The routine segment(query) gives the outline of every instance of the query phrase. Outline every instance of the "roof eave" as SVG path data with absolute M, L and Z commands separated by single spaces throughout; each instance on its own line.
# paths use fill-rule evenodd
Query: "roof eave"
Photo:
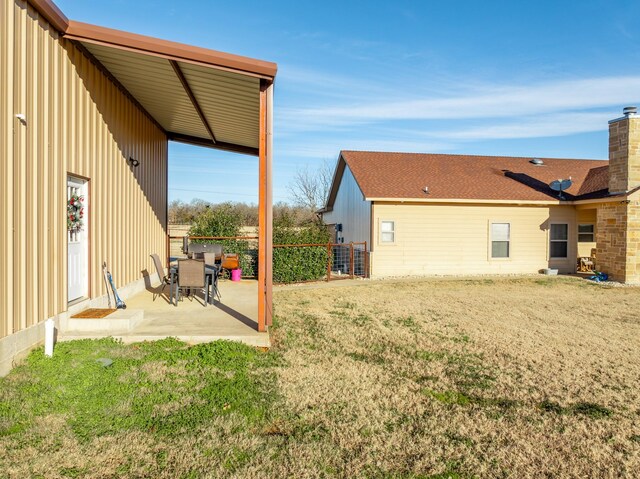
M 57 30 L 61 33 L 64 33 L 67 29 L 69 25 L 69 20 L 53 1 L 49 0 L 29 0 L 29 3 Z
M 277 72 L 277 67 L 275 63 L 184 44 L 128 32 L 70 20 L 66 29 L 63 33 L 64 37 L 83 42 L 98 44 L 131 51 L 139 51 L 173 60 L 189 62 L 251 75 L 273 81 Z
M 400 198 L 378 197 L 366 197 L 364 201 L 394 203 L 448 204 L 497 204 L 519 206 L 529 205 L 542 206 L 556 206 L 605 203 L 625 201 L 632 198 L 640 197 L 640 188 L 630 192 L 598 198 L 569 200 L 521 200 L 477 199 L 443 198 Z
M 379 197 L 365 197 L 365 201 L 377 202 L 412 203 L 428 203 L 439 204 L 446 203 L 475 204 L 500 204 L 523 205 L 559 205 L 570 204 L 570 201 L 550 200 L 516 200 L 484 199 L 472 199 L 450 198 L 401 198 Z

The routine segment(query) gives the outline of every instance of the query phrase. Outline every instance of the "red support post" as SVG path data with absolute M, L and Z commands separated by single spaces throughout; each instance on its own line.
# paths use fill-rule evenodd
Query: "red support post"
M 363 274 L 365 278 L 369 278 L 370 274 L 369 273 L 369 252 L 367 248 L 367 243 L 365 240 L 364 245 L 364 269 Z
M 353 242 L 350 242 L 350 278 L 353 279 L 354 277 L 354 249 Z
M 266 277 L 267 243 L 266 239 L 267 233 L 267 218 L 266 214 L 267 202 L 267 156 L 266 147 L 267 143 L 266 120 L 266 88 L 263 83 L 260 88 L 259 101 L 259 183 L 258 206 L 258 220 L 259 225 L 258 230 L 258 331 L 262 332 L 266 331 Z

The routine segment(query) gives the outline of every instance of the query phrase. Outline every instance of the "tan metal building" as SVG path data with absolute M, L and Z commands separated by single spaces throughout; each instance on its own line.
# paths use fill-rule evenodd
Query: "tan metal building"
M 640 283 L 640 118 L 633 107 L 625 109 L 624 116 L 610 122 L 609 161 L 476 156 L 347 151 L 341 152 L 326 206 L 322 213 L 325 224 L 340 225 L 336 229 L 340 242 L 367 242 L 370 246 L 370 276 L 377 277 L 413 275 L 530 274 L 545 269 L 553 269 L 572 274 L 580 265 L 594 266 L 619 281 Z M 571 186 L 560 194 L 548 186 L 557 179 L 571 179 Z
M 85 307 L 106 294 L 101 265 L 105 260 L 115 273 L 124 295 L 144 289 L 144 277 L 152 270 L 151 253 L 167 256 L 167 140 L 180 141 L 259 157 L 259 326 L 263 331 L 271 320 L 271 133 L 273 87 L 277 66 L 272 63 L 71 21 L 49 0 L 0 0 L 0 374 L 5 373 L 14 361 L 43 338 L 43 320 L 60 318 L 75 308 Z

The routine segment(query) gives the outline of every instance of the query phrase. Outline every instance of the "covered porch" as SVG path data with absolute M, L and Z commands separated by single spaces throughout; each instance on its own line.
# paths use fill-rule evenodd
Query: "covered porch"
M 220 281 L 219 285 L 222 299 L 204 307 L 201 293 L 191 297 L 184 297 L 176 306 L 169 304 L 169 288 L 165 287 L 162 295 L 157 294 L 158 289 L 153 285 L 125 300 L 128 307 L 124 310 L 118 310 L 103 319 L 68 318 L 64 332 L 60 336 L 61 341 L 112 336 L 128 343 L 161 339 L 167 337 L 174 337 L 191 344 L 206 342 L 222 339 L 238 341 L 254 346 L 270 347 L 269 333 L 259 331 L 258 314 L 258 303 L 246 298 L 255 298 L 258 293 L 258 282 L 254 280 L 244 280 L 237 282 L 226 280 Z
M 135 248 L 147 253 L 148 263 L 135 287 L 125 285 L 127 309 L 110 314 L 93 330 L 131 341 L 175 336 L 193 343 L 217 339 L 238 339 L 255 345 L 268 346 L 267 330 L 272 318 L 271 228 L 272 220 L 272 123 L 273 87 L 277 66 L 272 63 L 82 23 L 69 21 L 63 37 L 74 43 L 166 136 L 167 140 L 257 157 L 258 181 L 256 185 L 259 211 L 257 270 L 257 279 L 235 283 L 227 280 L 221 284 L 222 300 L 205 308 L 201 302 L 184 300 L 176 307 L 169 304 L 167 295 L 154 298 L 153 286 L 159 279 L 150 256 L 153 252 L 161 257 L 166 272 L 171 254 L 169 250 L 167 209 L 155 212 L 166 234 L 167 251 L 145 251 L 145 245 L 121 245 L 122 248 Z M 145 172 L 148 167 L 137 160 L 137 150 L 122 151 L 134 177 Z M 62 332 L 62 338 L 87 337 L 93 332 L 74 329 L 70 308 L 67 327 Z M 165 178 L 164 183 L 155 185 L 168 199 L 168 170 L 157 178 Z M 103 300 L 104 296 L 92 302 L 91 306 Z

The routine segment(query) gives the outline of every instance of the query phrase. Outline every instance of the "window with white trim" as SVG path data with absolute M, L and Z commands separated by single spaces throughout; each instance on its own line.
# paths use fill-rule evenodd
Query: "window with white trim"
M 550 258 L 568 258 L 568 224 L 550 224 Z
M 595 228 L 594 224 L 578 224 L 578 242 L 595 242 Z
M 387 220 L 382 220 L 380 224 L 380 243 L 395 243 L 395 222 Z
M 491 223 L 491 258 L 510 258 L 510 223 Z

